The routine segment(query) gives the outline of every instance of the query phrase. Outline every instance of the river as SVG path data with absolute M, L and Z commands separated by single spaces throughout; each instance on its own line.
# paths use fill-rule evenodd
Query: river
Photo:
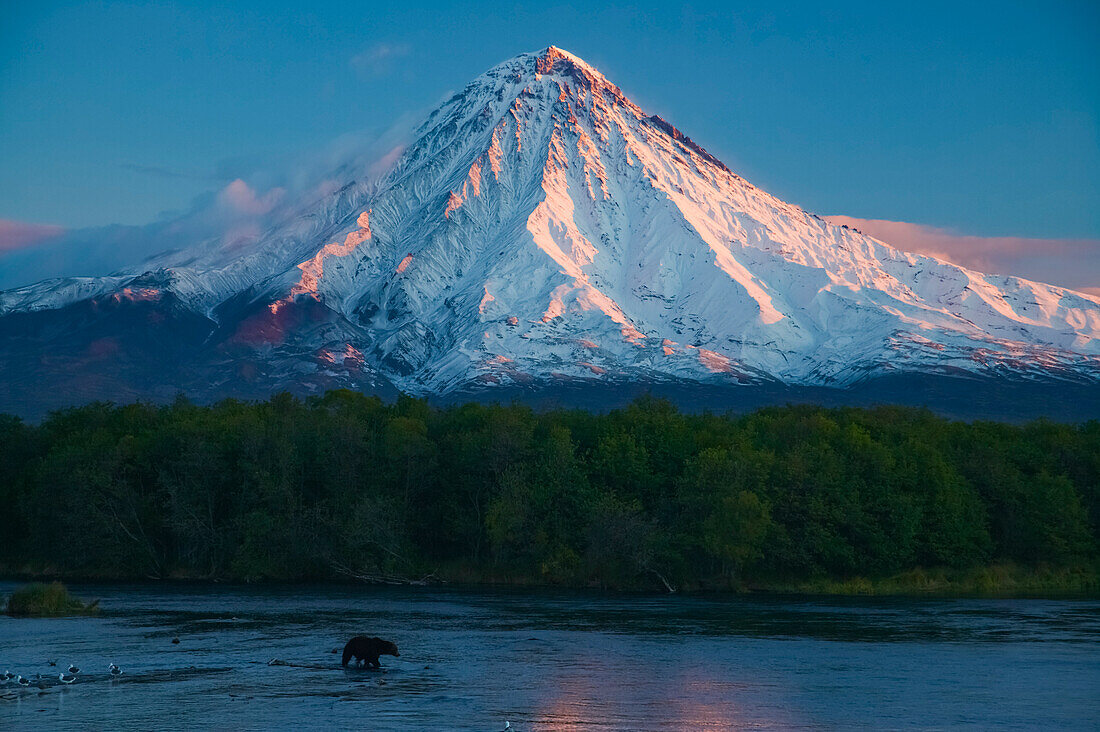
M 226 729 L 322 728 L 467 730 L 586 730 L 848 729 L 852 728 L 1095 729 L 1100 725 L 1100 602 L 1091 600 L 835 599 L 776 597 L 618 595 L 580 592 L 327 586 L 251 587 L 152 584 L 71 586 L 74 595 L 101 600 L 102 613 L 95 617 L 48 619 L 0 618 L 0 666 L 35 681 L 28 689 L 9 682 L 0 688 L 0 727 L 18 729 Z M 334 650 L 358 633 L 396 641 L 401 657 L 382 656 L 383 671 L 344 671 Z M 82 668 L 75 683 L 62 686 L 56 676 L 71 662 Z M 110 662 L 123 668 L 117 679 L 106 673 Z

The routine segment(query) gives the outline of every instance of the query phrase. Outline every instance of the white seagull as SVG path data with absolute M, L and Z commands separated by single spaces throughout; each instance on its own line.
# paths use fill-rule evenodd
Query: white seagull
M 59 681 L 63 684 L 72 684 L 76 679 L 78 677 L 74 674 L 59 673 L 58 677 Z
M 122 672 L 120 668 L 117 664 L 111 663 L 108 668 L 108 670 L 111 676 L 114 677 L 121 676 Z
M 70 664 L 67 670 L 68 673 L 71 674 L 75 675 L 79 673 L 80 669 L 74 665 Z

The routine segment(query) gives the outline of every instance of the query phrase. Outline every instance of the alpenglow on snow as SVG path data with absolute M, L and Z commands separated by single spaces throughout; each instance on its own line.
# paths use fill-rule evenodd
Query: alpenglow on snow
M 9 382 L 26 371 L 86 374 L 109 365 L 124 395 L 145 393 L 154 374 L 175 388 L 202 389 L 233 384 L 377 387 L 384 383 L 414 394 L 441 394 L 477 386 L 578 381 L 780 383 L 842 386 L 890 373 L 970 374 L 1092 382 L 1100 379 L 1100 299 L 1007 275 L 986 275 L 934 258 L 905 253 L 850 228 L 835 225 L 752 186 L 666 121 L 641 109 L 595 69 L 571 53 L 552 47 L 510 59 L 486 72 L 431 113 L 380 181 L 349 164 L 337 170 L 324 194 L 283 203 L 279 220 L 247 247 L 202 241 L 109 277 L 54 280 L 0 294 L 0 318 Z

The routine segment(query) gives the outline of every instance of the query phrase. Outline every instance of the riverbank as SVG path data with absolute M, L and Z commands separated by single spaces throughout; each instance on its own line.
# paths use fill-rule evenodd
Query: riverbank
M 858 577 L 843 579 L 824 578 L 792 583 L 763 583 L 755 588 L 761 591 L 822 596 L 985 597 L 1013 598 L 1066 597 L 1100 597 L 1100 571 L 1095 567 L 1022 567 L 1014 565 L 997 565 L 988 567 L 959 570 L 947 568 L 915 569 L 887 577 L 876 578 Z
M 816 578 L 799 580 L 748 579 L 741 583 L 710 581 L 675 589 L 677 594 L 691 596 L 724 595 L 792 595 L 826 597 L 843 597 L 1044 598 L 1100 598 L 1100 567 L 1085 565 L 1072 567 L 1026 566 L 1000 564 L 963 570 L 947 568 L 918 568 L 885 577 Z M 326 586 L 440 586 L 477 589 L 500 588 L 594 590 L 619 594 L 666 593 L 667 589 L 658 578 L 627 585 L 610 586 L 593 581 L 573 583 L 547 582 L 533 576 L 466 567 L 447 567 L 425 575 L 409 577 L 392 576 L 370 580 L 339 576 L 305 577 L 285 581 L 273 580 L 246 581 L 231 577 L 212 578 L 184 573 L 174 574 L 168 577 L 85 575 L 13 568 L 0 566 L 0 580 L 21 582 L 51 580 L 86 583 L 129 583 L 179 585 L 266 586 L 275 587 L 305 583 Z

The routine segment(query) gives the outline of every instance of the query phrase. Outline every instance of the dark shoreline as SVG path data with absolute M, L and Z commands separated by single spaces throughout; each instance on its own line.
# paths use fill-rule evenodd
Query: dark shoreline
M 691 587 L 670 593 L 658 586 L 604 587 L 597 584 L 561 584 L 541 582 L 532 578 L 492 579 L 475 580 L 468 571 L 457 578 L 421 583 L 367 583 L 344 577 L 249 581 L 182 576 L 160 578 L 129 576 L 108 577 L 73 574 L 0 571 L 0 582 L 11 583 L 58 581 L 89 587 L 112 585 L 183 588 L 272 589 L 316 586 L 370 589 L 520 592 L 557 592 L 621 596 L 660 596 L 757 598 L 778 597 L 831 598 L 1030 599 L 1100 599 L 1100 567 L 1034 568 L 996 565 L 972 570 L 917 569 L 889 577 L 876 578 L 854 577 L 842 579 L 826 578 L 798 581 L 755 582 L 739 588 L 723 587 Z M 979 581 L 989 575 L 1000 576 L 1003 584 L 992 586 Z

